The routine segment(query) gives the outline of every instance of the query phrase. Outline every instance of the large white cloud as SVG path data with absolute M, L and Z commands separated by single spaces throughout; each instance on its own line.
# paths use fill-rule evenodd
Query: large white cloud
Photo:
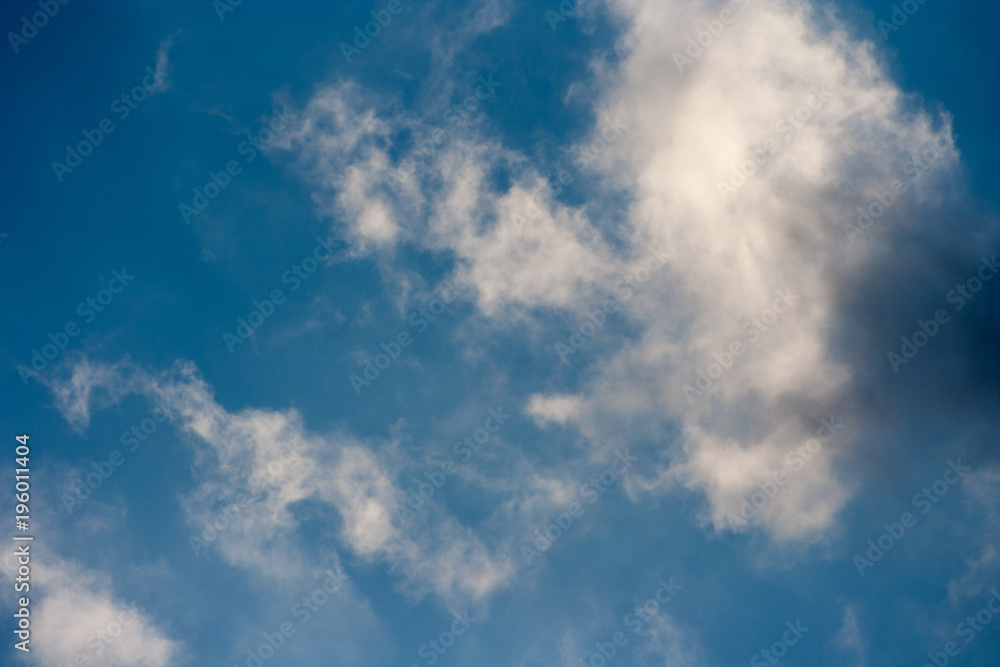
M 628 217 L 612 232 L 625 243 L 612 248 L 588 213 L 596 207 L 563 205 L 557 198 L 535 197 L 543 182 L 525 157 L 477 134 L 475 124 L 433 133 L 437 125 L 420 121 L 354 85 L 340 84 L 323 89 L 307 104 L 302 125 L 283 147 L 298 150 L 316 185 L 321 208 L 364 251 L 391 267 L 397 247 L 410 243 L 452 255 L 457 273 L 474 285 L 476 306 L 487 317 L 554 307 L 581 314 L 612 293 L 617 277 L 639 271 L 646 247 L 661 248 L 671 260 L 622 307 L 639 334 L 611 357 L 595 360 L 593 378 L 575 394 L 536 395 L 528 408 L 540 421 L 579 426 L 595 444 L 629 431 L 636 417 L 680 425 L 680 443 L 665 445 L 663 466 L 632 486 L 633 493 L 663 492 L 678 483 L 707 494 L 705 520 L 718 527 L 762 481 L 781 469 L 789 452 L 809 441 L 831 410 L 842 409 L 852 370 L 834 358 L 829 339 L 836 325 L 838 282 L 867 263 L 872 250 L 849 245 L 843 226 L 855 220 L 857 210 L 901 178 L 905 160 L 933 145 L 939 153 L 915 198 L 934 199 L 935 174 L 949 169 L 956 161 L 946 119 L 921 112 L 880 69 L 871 44 L 851 39 L 833 15 L 817 16 L 812 3 L 786 1 L 735 3 L 623 0 L 610 5 L 629 27 L 619 42 L 620 62 L 612 68 L 602 60 L 593 67 L 603 92 L 595 104 L 598 122 L 585 143 L 604 152 L 586 168 L 627 195 Z M 845 430 L 789 481 L 788 489 L 757 514 L 756 522 L 781 539 L 813 538 L 829 528 L 852 491 L 836 474 L 836 456 L 851 442 Z M 746 350 L 711 386 L 697 375 L 719 373 L 711 364 L 736 341 Z M 706 21 L 719 33 L 687 60 L 680 58 Z M 406 131 L 416 136 L 416 169 L 393 153 Z M 603 148 L 594 138 L 609 124 L 628 128 Z M 513 174 L 509 187 L 499 188 L 485 176 L 499 166 Z M 773 304 L 786 309 L 774 319 Z
M 909 153 L 934 144 L 936 130 L 930 117 L 907 110 L 903 94 L 879 72 L 869 44 L 851 42 L 840 28 L 818 29 L 808 3 L 755 1 L 743 10 L 741 4 L 621 2 L 614 5 L 632 27 L 623 41 L 628 54 L 609 82 L 602 118 L 623 117 L 633 129 L 609 149 L 620 180 L 635 196 L 631 218 L 638 238 L 665 248 L 671 256 L 669 280 L 650 286 L 648 298 L 636 300 L 631 315 L 644 325 L 641 339 L 604 364 L 578 412 L 596 437 L 614 418 L 603 423 L 583 416 L 608 414 L 607 405 L 624 414 L 662 409 L 681 423 L 684 457 L 676 457 L 658 487 L 676 482 L 706 492 L 710 505 L 705 518 L 720 528 L 762 481 L 787 468 L 786 456 L 813 436 L 830 410 L 839 410 L 851 371 L 833 359 L 829 341 L 835 322 L 837 280 L 864 260 L 863 253 L 850 252 L 842 224 L 855 220 L 855 207 L 872 199 L 897 177 Z M 837 478 L 831 457 L 850 441 L 843 432 L 789 479 L 788 488 L 761 510 L 755 519 L 779 538 L 803 538 L 823 533 L 849 496 L 849 487 Z M 726 29 L 691 62 L 676 58 L 705 21 L 717 20 L 722 8 L 732 12 Z M 732 359 L 726 354 L 735 340 L 747 351 Z M 618 398 L 621 387 L 630 387 L 631 410 Z M 951 145 L 944 143 L 948 156 L 936 164 L 942 169 L 954 160 Z M 750 158 L 763 146 L 772 154 L 757 153 L 759 167 Z M 743 169 L 745 177 L 733 177 L 734 167 Z

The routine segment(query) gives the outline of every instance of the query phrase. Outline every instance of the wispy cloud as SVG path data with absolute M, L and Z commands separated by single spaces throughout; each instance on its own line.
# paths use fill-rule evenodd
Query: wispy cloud
M 310 580 L 329 568 L 342 566 L 336 552 L 318 555 L 302 546 L 292 508 L 297 503 L 315 499 L 337 511 L 342 522 L 340 536 L 343 547 L 365 560 L 385 562 L 402 575 L 404 587 L 417 597 L 433 593 L 452 603 L 479 600 L 507 584 L 514 572 L 508 555 L 494 553 L 471 531 L 438 508 L 421 521 L 402 524 L 394 508 L 405 492 L 394 482 L 399 471 L 392 443 L 364 443 L 344 433 L 321 435 L 308 432 L 296 410 L 245 409 L 233 414 L 216 402 L 211 389 L 192 364 L 179 364 L 169 372 L 152 375 L 126 361 L 111 365 L 94 364 L 81 358 L 67 378 L 58 375 L 50 384 L 65 417 L 77 426 L 86 425 L 92 401 L 101 396 L 103 406 L 130 393 L 157 400 L 173 412 L 176 426 L 196 439 L 197 490 L 183 502 L 196 536 L 219 515 L 220 509 L 237 505 L 242 508 L 212 544 L 229 563 L 280 579 Z
M 856 608 L 852 606 L 847 606 L 844 611 L 841 628 L 835 636 L 840 649 L 854 656 L 853 667 L 865 667 L 867 663 L 867 651 L 869 643 L 862 634 L 857 615 Z
M 156 83 L 150 95 L 165 91 L 170 89 L 172 85 L 170 74 L 172 69 L 169 57 L 169 52 L 172 46 L 175 38 L 184 33 L 179 29 L 161 41 L 157 53 L 157 57 L 155 69 L 155 79 Z

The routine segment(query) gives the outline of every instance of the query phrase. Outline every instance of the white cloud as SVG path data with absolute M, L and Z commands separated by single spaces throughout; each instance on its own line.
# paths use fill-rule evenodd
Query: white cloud
M 89 425 L 91 406 L 105 407 L 114 404 L 125 394 L 130 392 L 128 383 L 124 382 L 116 367 L 90 364 L 87 357 L 73 358 L 49 374 L 40 378 L 52 392 L 58 409 L 77 432 L 84 430 Z
M 381 253 L 380 259 L 390 258 L 397 243 L 419 243 L 433 250 L 452 255 L 456 261 L 456 276 L 474 286 L 480 310 L 491 316 L 509 307 L 570 306 L 582 295 L 609 281 L 615 266 L 609 251 L 582 211 L 566 207 L 542 196 L 543 180 L 519 155 L 447 124 L 427 124 L 401 112 L 381 115 L 375 111 L 390 104 L 367 95 L 354 84 L 342 83 L 322 89 L 305 107 L 300 125 L 283 140 L 282 147 L 299 151 L 310 177 L 319 187 L 316 197 L 322 213 L 345 222 L 341 231 L 362 254 Z M 487 184 L 488 168 L 502 164 L 517 174 L 517 182 L 505 192 L 494 192 Z M 416 146 L 405 154 L 412 160 L 394 164 L 390 156 L 394 138 L 404 131 L 413 133 Z
M 627 315 L 641 326 L 641 336 L 610 359 L 598 363 L 598 376 L 580 394 L 578 423 L 594 442 L 628 429 L 633 418 L 658 413 L 681 424 L 680 447 L 671 447 L 669 471 L 651 471 L 649 482 L 632 487 L 669 489 L 676 480 L 708 496 L 707 521 L 723 528 L 722 518 L 754 485 L 779 468 L 786 453 L 811 438 L 821 416 L 845 397 L 851 376 L 848 368 L 834 360 L 828 340 L 835 325 L 837 280 L 866 260 L 863 253 L 847 254 L 843 223 L 853 221 L 855 208 L 897 177 L 910 151 L 932 144 L 935 131 L 931 117 L 909 111 L 902 93 L 880 73 L 868 44 L 853 42 L 837 27 L 826 33 L 817 28 L 806 2 L 754 2 L 691 66 L 679 73 L 673 59 L 699 20 L 715 18 L 716 4 L 632 1 L 612 3 L 631 27 L 622 42 L 626 55 L 617 71 L 609 72 L 598 123 L 620 118 L 630 128 L 598 164 L 632 194 L 633 248 L 651 242 L 672 257 L 663 280 L 653 281 L 628 304 Z M 849 444 L 844 438 L 824 450 L 762 514 L 760 524 L 778 539 L 813 539 L 828 529 L 850 495 L 850 485 L 838 479 L 834 463 Z M 751 149 L 773 135 L 790 139 L 745 184 L 723 201 L 718 188 Z M 747 349 L 702 396 L 690 402 L 682 391 L 737 340 Z M 787 289 L 801 299 L 753 342 L 742 327 L 770 307 L 777 291 Z M 811 101 L 814 107 L 801 127 L 777 126 L 782 117 Z M 945 170 L 954 160 L 954 153 L 934 166 Z M 823 85 L 830 91 L 827 101 L 813 94 Z
M 847 606 L 844 611 L 842 625 L 835 638 L 838 646 L 846 652 L 854 655 L 853 667 L 864 667 L 867 663 L 867 650 L 869 643 L 864 637 L 860 628 L 855 607 Z
M 172 86 L 168 77 L 170 73 L 170 69 L 169 52 L 173 44 L 174 38 L 182 33 L 178 30 L 161 41 L 157 53 L 157 58 L 154 78 L 156 83 L 150 94 L 154 94 L 168 90 Z
M 404 587 L 415 595 L 436 594 L 451 602 L 481 599 L 507 583 L 513 572 L 509 557 L 495 554 L 470 530 L 439 509 L 421 522 L 400 523 L 394 506 L 404 493 L 393 482 L 398 469 L 390 442 L 379 457 L 374 450 L 379 445 L 364 443 L 342 433 L 322 436 L 308 432 L 296 410 L 245 409 L 232 414 L 215 401 L 211 389 L 192 364 L 178 364 L 173 370 L 153 377 L 126 361 L 110 367 L 82 361 L 77 366 L 84 368 L 88 382 L 52 383 L 68 418 L 87 412 L 88 398 L 100 391 L 119 397 L 130 391 L 161 402 L 172 412 L 172 423 L 194 438 L 196 476 L 200 486 L 183 502 L 196 538 L 211 537 L 208 548 L 215 549 L 231 564 L 261 572 L 274 580 L 293 579 L 311 581 L 329 567 L 340 567 L 338 555 L 312 557 L 300 542 L 293 508 L 298 502 L 315 500 L 335 508 L 342 520 L 341 541 L 347 549 L 367 560 L 384 562 L 402 575 Z M 219 532 L 202 532 L 218 518 Z M 228 507 L 228 519 L 221 518 Z
M 530 400 L 526 410 L 527 414 L 533 417 L 542 425 L 552 422 L 562 425 L 571 419 L 578 418 L 582 402 L 579 397 L 571 395 L 556 395 L 550 396 L 534 395 Z
M 174 664 L 181 652 L 181 645 L 171 638 L 141 609 L 116 597 L 109 578 L 49 553 L 43 558 L 32 559 L 31 586 L 31 656 L 43 665 L 84 664 L 80 659 L 109 667 L 164 667 Z M 2 565 L 6 576 L 14 578 L 16 566 L 8 561 Z

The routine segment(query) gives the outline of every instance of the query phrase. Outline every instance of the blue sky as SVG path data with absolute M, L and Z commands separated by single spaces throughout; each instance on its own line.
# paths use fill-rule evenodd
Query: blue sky
M 0 263 L 4 284 L 2 422 L 11 457 L 1 465 L 13 536 L 15 434 L 31 435 L 31 653 L 14 649 L 13 546 L 3 550 L 4 665 L 267 665 L 746 666 L 1000 665 L 1000 471 L 997 450 L 998 216 L 997 7 L 994 3 L 620 0 L 592 2 L 214 2 L 84 3 L 4 2 L 4 110 Z

